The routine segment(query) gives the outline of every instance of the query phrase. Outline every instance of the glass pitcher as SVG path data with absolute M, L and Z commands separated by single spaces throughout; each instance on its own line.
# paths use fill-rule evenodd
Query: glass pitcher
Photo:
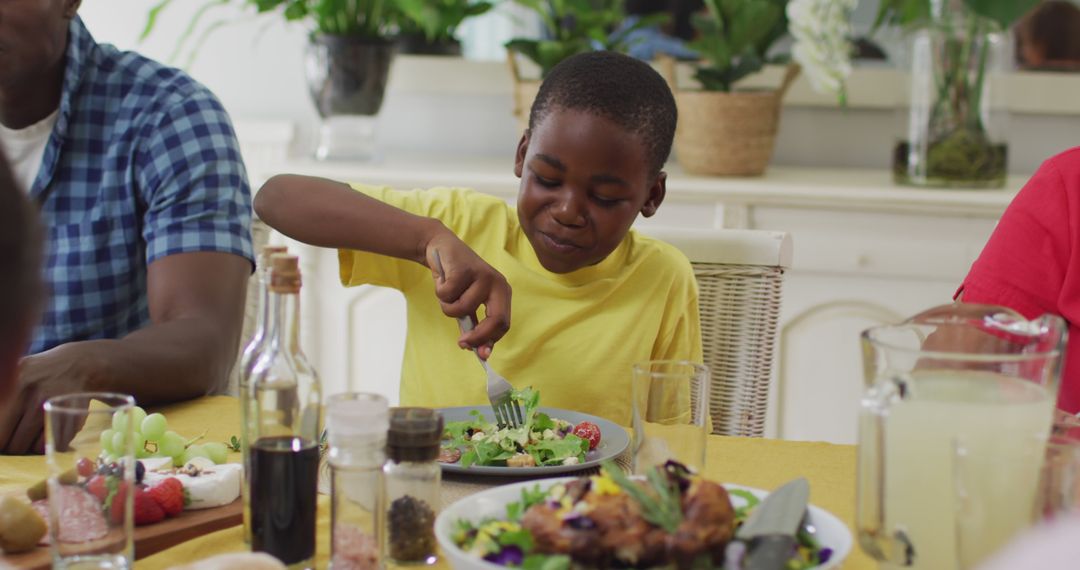
M 930 309 L 900 324 L 870 328 L 862 333 L 864 371 L 868 388 L 860 404 L 856 527 L 861 548 L 887 568 L 943 569 L 966 568 L 1001 546 L 1012 534 L 1030 524 L 1045 443 L 1052 425 L 1067 327 L 1061 317 L 1045 315 L 1030 322 L 1007 308 L 958 303 Z

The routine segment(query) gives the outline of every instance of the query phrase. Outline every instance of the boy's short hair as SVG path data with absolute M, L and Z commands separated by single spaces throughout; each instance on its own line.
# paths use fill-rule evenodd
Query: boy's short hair
M 27 332 L 21 329 L 31 324 L 29 320 L 38 310 L 42 295 L 41 264 L 41 230 L 35 209 L 21 190 L 17 187 L 6 157 L 0 152 L 0 342 L 11 342 Z
M 594 51 L 571 56 L 553 67 L 542 83 L 530 111 L 529 130 L 533 130 L 553 109 L 579 110 L 609 119 L 625 129 L 640 136 L 645 145 L 651 169 L 655 174 L 661 170 L 670 153 L 677 121 L 676 103 L 670 89 L 665 81 L 649 64 L 626 55 L 609 51 Z

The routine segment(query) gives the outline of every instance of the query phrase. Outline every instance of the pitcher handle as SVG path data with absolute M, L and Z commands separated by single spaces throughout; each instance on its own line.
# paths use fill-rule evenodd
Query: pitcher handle
M 886 426 L 890 408 L 907 396 L 908 382 L 899 376 L 880 380 L 871 387 L 861 401 L 857 471 L 856 526 L 859 543 L 863 550 L 876 560 L 902 566 L 912 566 L 915 556 L 915 550 L 905 530 L 901 526 L 893 529 L 886 528 L 885 514 L 886 434 Z

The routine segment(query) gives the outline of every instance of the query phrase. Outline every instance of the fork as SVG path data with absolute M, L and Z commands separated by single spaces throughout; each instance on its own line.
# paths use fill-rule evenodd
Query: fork
M 493 411 L 498 426 L 515 428 L 520 427 L 524 424 L 524 419 L 519 403 L 511 398 L 513 388 L 511 384 L 491 367 L 487 361 L 481 358 L 474 347 L 473 351 L 487 375 L 487 395 Z M 461 332 L 467 332 L 473 330 L 476 321 L 475 314 L 457 318 Z M 433 255 L 436 268 L 441 280 L 445 281 L 445 275 L 438 250 L 434 250 Z

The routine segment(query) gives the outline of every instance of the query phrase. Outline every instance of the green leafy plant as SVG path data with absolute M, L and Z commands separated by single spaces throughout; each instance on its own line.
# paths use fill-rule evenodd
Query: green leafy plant
M 692 23 L 699 35 L 689 46 L 700 53 L 704 62 L 697 67 L 695 76 L 705 90 L 720 91 L 730 91 L 738 80 L 758 71 L 768 62 L 767 55 L 773 44 L 787 33 L 787 20 L 785 14 L 786 0 L 705 0 L 706 12 L 694 16 Z
M 905 27 L 928 25 L 932 19 L 932 11 L 931 0 L 881 0 L 874 26 L 875 30 L 885 23 Z M 960 0 L 960 4 L 972 13 L 995 23 L 1003 29 L 1007 29 L 1021 17 L 1037 5 L 1042 0 Z M 950 7 L 945 7 L 943 11 L 948 12 Z
M 492 2 L 467 0 L 395 0 L 399 18 L 397 19 L 401 34 L 422 35 L 429 44 L 454 41 L 457 29 L 465 19 L 483 14 L 493 7 Z
M 191 62 L 201 46 L 213 32 L 233 21 L 231 17 L 221 17 L 207 24 L 207 20 L 218 10 L 228 5 L 240 5 L 253 9 L 258 15 L 278 13 L 289 22 L 307 21 L 316 33 L 329 35 L 358 37 L 375 39 L 387 37 L 393 33 L 394 18 L 393 13 L 397 0 L 206 0 L 195 12 L 178 40 L 170 61 L 175 61 L 192 40 L 187 62 Z M 146 24 L 139 41 L 146 39 L 153 31 L 164 10 L 173 4 L 174 0 L 161 0 L 149 10 Z
M 910 30 L 928 28 L 935 30 L 943 38 L 940 52 L 936 52 L 932 62 L 934 97 L 930 115 L 926 164 L 927 177 L 937 180 L 962 182 L 1005 181 L 1005 147 L 991 140 L 984 122 L 983 103 L 991 43 L 987 38 L 989 34 L 1006 30 L 1038 4 L 1039 0 L 949 0 L 937 7 L 928 0 L 883 0 L 878 12 L 874 29 L 888 24 Z M 904 181 L 908 167 L 906 147 L 897 151 L 896 175 Z
M 556 64 L 573 55 L 594 50 L 607 50 L 625 52 L 629 45 L 629 36 L 633 31 L 665 21 L 667 16 L 662 14 L 640 18 L 634 25 L 618 28 L 626 18 L 622 0 L 514 0 L 518 4 L 535 12 L 542 20 L 543 38 L 515 38 L 506 44 L 507 49 L 525 56 L 539 66 L 543 78 Z

